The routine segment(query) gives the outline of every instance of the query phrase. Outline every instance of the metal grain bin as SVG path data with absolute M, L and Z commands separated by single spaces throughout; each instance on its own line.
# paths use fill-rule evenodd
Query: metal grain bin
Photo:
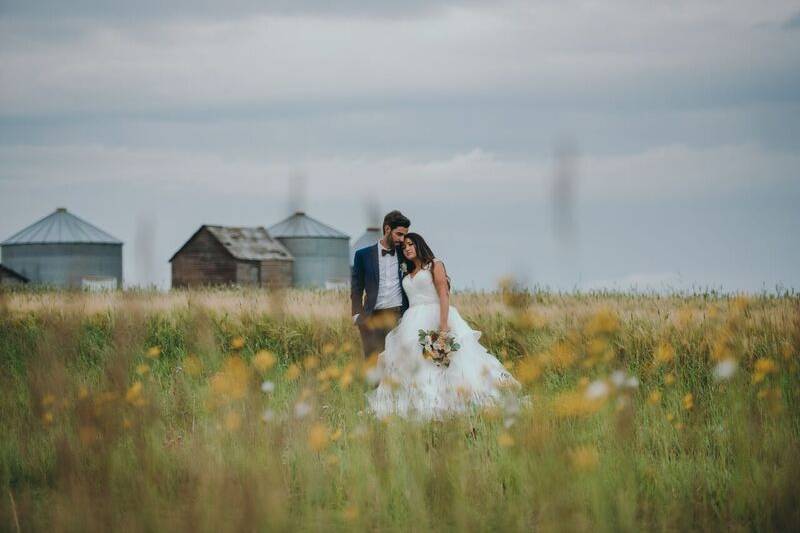
M 360 249 L 369 246 L 374 245 L 381 239 L 382 235 L 379 227 L 368 227 L 365 232 L 350 248 L 350 265 L 353 266 L 355 252 Z
M 296 287 L 332 288 L 346 286 L 350 278 L 349 253 L 349 236 L 308 216 L 303 212 L 297 212 L 268 229 L 270 235 L 279 240 L 294 256 L 293 281 Z
M 45 284 L 61 288 L 93 288 L 97 287 L 118 288 L 122 287 L 122 242 L 104 231 L 72 214 L 64 208 L 59 208 L 51 214 L 15 234 L 0 244 L 3 263 L 34 283 Z

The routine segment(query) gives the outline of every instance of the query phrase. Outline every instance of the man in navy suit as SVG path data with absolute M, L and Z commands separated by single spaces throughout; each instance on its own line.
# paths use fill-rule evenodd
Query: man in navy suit
M 408 306 L 408 300 L 402 286 L 403 273 L 400 268 L 403 263 L 401 248 L 411 222 L 401 212 L 394 210 L 385 216 L 382 227 L 383 237 L 375 244 L 358 250 L 355 254 L 351 283 L 351 296 L 353 320 L 359 329 L 365 357 L 380 354 L 384 349 L 386 336 L 396 325 Z

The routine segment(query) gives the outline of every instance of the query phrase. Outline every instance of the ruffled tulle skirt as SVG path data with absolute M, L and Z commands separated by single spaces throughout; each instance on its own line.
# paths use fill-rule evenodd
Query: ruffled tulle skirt
M 481 333 L 471 328 L 454 307 L 450 306 L 448 322 L 450 331 L 461 348 L 453 353 L 449 367 L 438 366 L 424 357 L 418 334 L 419 330 L 436 330 L 439 326 L 439 303 L 410 306 L 395 329 L 387 334 L 384 351 L 379 355 L 375 372 L 379 383 L 377 388 L 367 394 L 368 408 L 376 416 L 381 418 L 391 415 L 419 419 L 440 419 L 450 415 L 476 411 L 489 406 L 502 404 L 507 397 L 520 389 L 520 385 L 497 359 L 479 343 Z

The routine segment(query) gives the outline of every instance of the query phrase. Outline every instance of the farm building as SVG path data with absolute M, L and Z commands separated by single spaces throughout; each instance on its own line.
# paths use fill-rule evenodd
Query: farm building
M 0 265 L 0 286 L 17 285 L 26 284 L 29 280 L 25 277 L 11 269 L 1 264 Z
M 61 288 L 118 288 L 122 286 L 122 242 L 102 230 L 69 212 L 64 208 L 58 208 L 54 212 L 8 238 L 0 244 L 3 264 L 34 283 L 45 284 Z
M 298 211 L 286 219 L 269 228 L 270 234 L 281 242 L 291 253 L 294 258 L 293 273 L 294 287 L 307 287 L 328 288 L 345 286 L 349 283 L 350 271 L 348 260 L 349 252 L 349 236 Z
M 172 288 L 214 285 L 234 284 L 264 287 L 284 287 L 292 285 L 292 265 L 294 261 L 291 253 L 263 227 L 229 227 L 202 225 L 170 259 L 172 271 Z
M 369 246 L 376 244 L 381 239 L 382 235 L 379 227 L 368 227 L 365 232 L 350 248 L 350 265 L 353 266 L 355 252 L 360 249 Z

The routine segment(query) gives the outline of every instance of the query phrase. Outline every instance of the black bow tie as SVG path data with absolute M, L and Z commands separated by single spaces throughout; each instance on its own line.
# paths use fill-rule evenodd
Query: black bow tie
M 388 254 L 394 256 L 395 254 L 395 250 L 396 249 L 392 248 L 389 250 L 381 249 L 381 253 L 382 253 L 381 257 L 382 257 Z

